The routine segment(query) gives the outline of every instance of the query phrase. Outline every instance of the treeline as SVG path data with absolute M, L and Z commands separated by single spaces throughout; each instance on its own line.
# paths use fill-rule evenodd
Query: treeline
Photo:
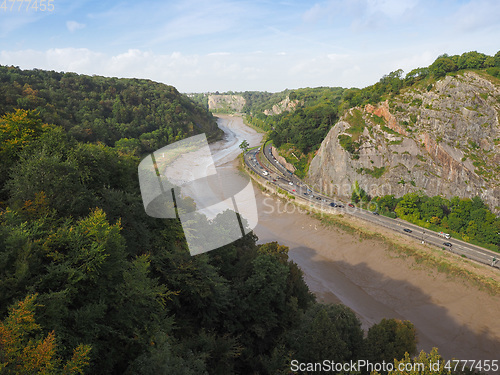
M 150 152 L 164 145 L 189 136 L 205 132 L 210 136 L 216 136 L 218 132 L 216 121 L 210 113 L 177 91 L 174 87 L 144 79 L 123 79 L 39 70 L 24 70 L 14 67 L 0 66 L 0 114 L 11 112 L 15 109 L 36 110 L 43 122 L 60 126 L 79 142 L 101 142 L 109 146 L 117 145 L 122 151 L 138 153 Z
M 489 209 L 478 196 L 471 199 L 455 197 L 448 199 L 439 196 L 429 197 L 421 193 L 408 193 L 400 198 L 396 198 L 392 195 L 371 198 L 359 185 L 355 184 L 352 195 L 352 202 L 357 203 L 363 202 L 370 210 L 378 210 L 379 213 L 393 218 L 398 217 L 428 229 L 440 232 L 442 231 L 470 243 L 474 243 L 496 251 L 500 251 L 500 219 L 493 213 Z
M 245 105 L 242 111 L 247 114 L 259 114 L 263 113 L 267 109 L 271 109 L 273 105 L 277 104 L 286 98 L 290 91 L 291 90 L 286 90 L 276 93 L 263 92 L 257 91 L 250 91 L 242 92 L 241 94 L 245 100 Z
M 306 88 L 291 91 L 287 93 L 291 101 L 297 100 L 298 103 L 295 110 L 290 112 L 286 111 L 278 115 L 265 116 L 263 113 L 247 114 L 247 121 L 254 125 L 270 131 L 270 138 L 278 148 L 283 144 L 290 143 L 297 147 L 300 152 L 306 154 L 314 150 L 321 142 L 329 130 L 335 123 L 338 119 L 337 108 L 340 101 L 343 89 L 339 88 Z
M 362 89 L 354 88 L 346 90 L 343 95 L 341 104 L 339 109 L 342 113 L 350 108 L 367 104 L 375 104 L 399 93 L 401 89 L 415 85 L 417 85 L 429 90 L 435 81 L 449 73 L 453 73 L 466 69 L 474 69 L 478 70 L 485 69 L 487 73 L 495 77 L 499 77 L 500 71 L 500 51 L 493 56 L 489 56 L 475 51 L 471 51 L 458 55 L 454 55 L 450 56 L 446 54 L 440 56 L 428 67 L 416 68 L 409 72 L 404 77 L 401 69 L 395 71 L 383 76 L 380 81 L 372 85 Z

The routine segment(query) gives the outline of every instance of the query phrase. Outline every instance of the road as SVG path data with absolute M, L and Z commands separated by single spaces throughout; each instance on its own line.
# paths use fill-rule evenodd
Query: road
M 267 143 L 263 150 L 263 156 L 260 150 L 261 148 L 252 149 L 245 153 L 244 158 L 246 165 L 263 178 L 302 201 L 317 209 L 333 212 L 340 210 L 344 213 L 403 234 L 425 243 L 430 244 L 475 261 L 500 269 L 500 254 L 460 240 L 452 238 L 447 239 L 434 232 L 400 219 L 392 219 L 339 200 L 335 200 L 312 189 L 295 175 L 289 171 L 272 156 L 270 143 Z

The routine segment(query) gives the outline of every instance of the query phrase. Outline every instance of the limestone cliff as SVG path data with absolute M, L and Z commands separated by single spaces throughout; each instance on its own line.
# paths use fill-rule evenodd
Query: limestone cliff
M 209 110 L 215 112 L 241 112 L 245 104 L 245 99 L 240 95 L 217 95 L 209 95 L 208 102 Z
M 311 163 L 308 176 L 308 182 L 330 195 L 350 196 L 353 183 L 357 181 L 371 196 L 389 194 L 401 196 L 408 192 L 421 190 L 429 196 L 440 195 L 449 198 L 453 196 L 467 197 L 480 196 L 494 212 L 500 213 L 500 85 L 473 72 L 466 72 L 453 77 L 448 76 L 425 89 L 409 88 L 390 101 L 349 110 L 329 132 Z
M 272 109 L 266 109 L 263 113 L 268 116 L 271 115 L 277 115 L 282 113 L 286 111 L 290 112 L 294 110 L 297 106 L 299 104 L 299 100 L 296 99 L 291 101 L 288 95 L 286 98 L 277 104 L 273 105 Z

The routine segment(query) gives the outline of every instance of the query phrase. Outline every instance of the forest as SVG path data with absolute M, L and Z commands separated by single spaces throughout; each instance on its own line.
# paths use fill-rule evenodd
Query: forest
M 288 248 L 277 243 L 257 244 L 257 237 L 252 233 L 231 244 L 208 253 L 190 257 L 180 221 L 155 219 L 145 215 L 138 185 L 137 167 L 141 157 L 162 142 L 171 142 L 204 130 L 213 139 L 219 135 L 211 115 L 169 86 L 147 81 L 127 80 L 1 67 L 0 121 L 1 196 L 0 209 L 0 374 L 290 374 L 290 360 L 313 361 L 326 358 L 338 361 L 368 359 L 375 362 L 401 360 L 416 355 L 417 335 L 412 322 L 384 318 L 364 333 L 356 315 L 347 306 L 317 303 L 305 283 L 301 269 L 288 258 Z M 207 223 L 216 230 L 225 219 L 224 213 Z
M 174 87 L 142 79 L 123 79 L 39 70 L 22 70 L 16 67 L 0 66 L 0 114 L 12 113 L 14 109 L 35 110 L 44 123 L 60 126 L 74 139 L 81 142 L 100 142 L 108 146 L 114 146 L 126 152 L 133 151 L 137 154 L 153 151 L 162 146 L 188 136 L 204 132 L 213 136 L 218 136 L 216 121 L 210 113 L 179 93 Z

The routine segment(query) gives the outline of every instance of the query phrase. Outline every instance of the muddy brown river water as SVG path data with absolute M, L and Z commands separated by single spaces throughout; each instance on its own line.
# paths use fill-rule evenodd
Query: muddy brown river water
M 254 231 L 259 238 L 260 243 L 275 241 L 290 247 L 289 256 L 303 270 L 307 284 L 320 301 L 346 304 L 357 314 L 365 329 L 385 318 L 408 319 L 416 326 L 419 340 L 418 349 L 428 352 L 435 345 L 446 359 L 500 360 L 500 298 L 468 285 L 463 281 L 426 268 L 415 266 L 412 260 L 391 256 L 383 242 L 372 240 L 360 240 L 357 235 L 344 232 L 339 229 L 323 227 L 320 222 L 288 205 L 288 213 L 283 202 L 255 189 L 260 221 Z M 211 146 L 217 164 L 236 170 L 237 163 L 235 159 L 240 151 L 238 146 L 244 138 L 252 145 L 258 145 L 262 136 L 244 125 L 241 117 L 220 116 L 218 121 L 221 128 L 226 131 L 226 139 Z

